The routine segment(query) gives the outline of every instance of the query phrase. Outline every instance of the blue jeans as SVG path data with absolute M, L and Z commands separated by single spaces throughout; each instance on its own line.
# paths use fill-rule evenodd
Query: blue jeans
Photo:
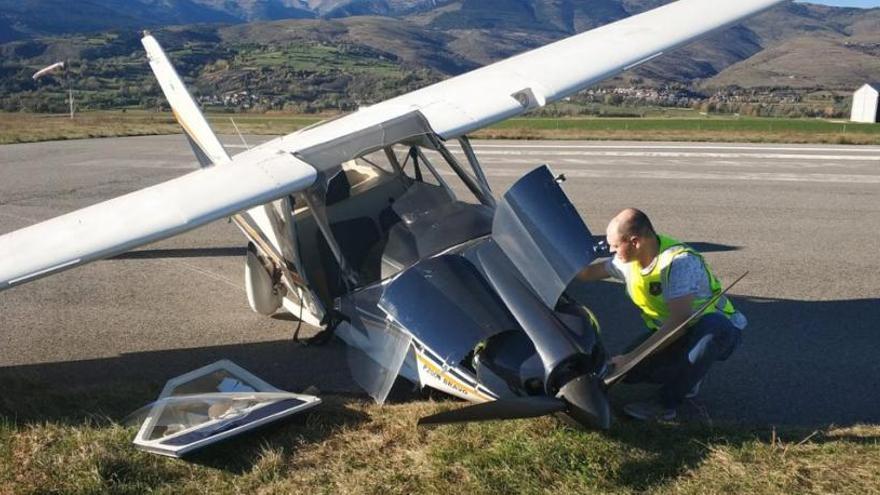
M 637 365 L 625 378 L 625 383 L 644 383 L 661 384 L 659 398 L 662 405 L 669 408 L 676 408 L 682 403 L 687 393 L 703 379 L 715 361 L 724 361 L 729 357 L 741 341 L 741 330 L 735 327 L 725 315 L 716 312 L 705 315 L 698 320 L 685 335 L 660 352 Z

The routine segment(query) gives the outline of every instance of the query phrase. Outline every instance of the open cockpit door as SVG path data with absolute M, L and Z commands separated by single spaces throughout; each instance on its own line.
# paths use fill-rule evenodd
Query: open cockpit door
M 167 456 L 178 457 L 311 408 L 321 403 L 320 399 L 314 396 L 285 392 L 274 387 L 230 361 L 222 360 L 175 378 L 168 381 L 158 400 L 132 414 L 128 420 L 142 422 L 134 443 L 139 449 Z

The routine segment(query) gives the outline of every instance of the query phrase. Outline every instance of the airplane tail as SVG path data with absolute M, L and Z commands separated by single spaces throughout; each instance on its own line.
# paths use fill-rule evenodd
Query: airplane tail
M 202 168 L 210 166 L 229 162 L 231 159 L 190 94 L 161 47 L 154 37 L 145 32 L 141 41 L 146 51 L 150 65 L 159 83 L 176 119 L 184 130 L 192 148 Z

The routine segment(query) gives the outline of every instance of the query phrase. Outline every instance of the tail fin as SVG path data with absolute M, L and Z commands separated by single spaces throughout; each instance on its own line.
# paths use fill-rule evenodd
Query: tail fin
M 149 63 L 172 109 L 174 116 L 184 130 L 200 164 L 203 168 L 212 165 L 225 163 L 230 161 L 230 157 L 216 136 L 161 47 L 154 37 L 145 32 L 142 41 L 148 56 Z

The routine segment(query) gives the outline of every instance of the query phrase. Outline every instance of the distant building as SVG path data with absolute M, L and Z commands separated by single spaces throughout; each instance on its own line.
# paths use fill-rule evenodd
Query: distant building
M 878 106 L 880 106 L 880 83 L 870 83 L 864 85 L 854 93 L 851 119 L 853 122 L 872 123 L 877 123 L 880 119 L 878 119 Z

